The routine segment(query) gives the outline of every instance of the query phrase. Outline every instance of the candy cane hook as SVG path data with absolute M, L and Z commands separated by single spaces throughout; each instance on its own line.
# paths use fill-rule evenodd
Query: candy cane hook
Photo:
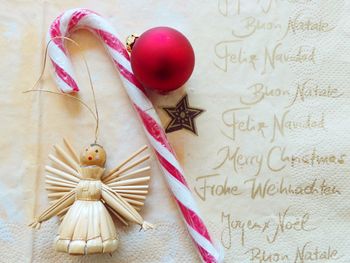
M 109 23 L 103 18 L 93 11 L 85 9 L 73 9 L 65 12 L 55 19 L 51 25 L 47 37 L 47 41 L 53 40 L 54 44 L 50 45 L 48 53 L 55 70 L 55 78 L 59 87 L 64 93 L 79 92 L 72 65 L 67 55 L 67 51 L 64 45 L 64 40 L 56 37 L 67 37 L 74 31 L 78 29 L 84 28 L 93 32 L 102 40 L 115 65 L 118 70 L 127 93 L 142 122 L 147 137 L 154 150 L 169 187 L 178 206 L 182 214 L 189 233 L 194 241 L 203 262 L 213 263 L 221 261 L 222 257 L 221 253 L 214 245 L 206 227 L 199 214 L 199 210 L 185 179 L 183 171 L 167 139 L 156 112 L 153 107 L 152 103 L 148 99 L 144 89 L 134 76 L 131 69 L 129 55 L 126 49 Z

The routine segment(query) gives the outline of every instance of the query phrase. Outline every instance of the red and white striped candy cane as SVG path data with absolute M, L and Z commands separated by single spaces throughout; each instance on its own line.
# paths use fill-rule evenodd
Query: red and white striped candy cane
M 97 35 L 103 42 L 119 72 L 123 83 L 134 107 L 142 121 L 145 132 L 154 150 L 174 198 L 182 214 L 189 233 L 196 245 L 203 261 L 204 262 L 220 262 L 221 258 L 220 252 L 214 245 L 206 227 L 200 216 L 196 203 L 184 177 L 183 171 L 167 139 L 158 117 L 141 84 L 137 81 L 132 72 L 130 64 L 129 54 L 111 26 L 106 20 L 94 12 L 86 9 L 73 9 L 65 12 L 55 19 L 51 25 L 47 37 L 47 41 L 52 40 L 53 44 L 49 45 L 48 53 L 55 70 L 55 77 L 58 85 L 63 92 L 69 93 L 79 91 L 70 60 L 67 55 L 67 51 L 64 44 L 64 39 L 56 37 L 67 37 L 74 31 L 78 29 L 84 28 L 91 31 Z

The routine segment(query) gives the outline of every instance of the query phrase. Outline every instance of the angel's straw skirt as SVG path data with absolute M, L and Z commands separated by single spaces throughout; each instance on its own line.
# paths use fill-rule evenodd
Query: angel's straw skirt
M 94 201 L 76 200 L 65 216 L 59 229 L 59 235 L 57 236 L 55 245 L 57 251 L 70 253 L 71 254 L 82 254 L 105 253 L 111 253 L 115 251 L 118 245 L 118 237 L 114 223 L 109 213 L 101 201 Z

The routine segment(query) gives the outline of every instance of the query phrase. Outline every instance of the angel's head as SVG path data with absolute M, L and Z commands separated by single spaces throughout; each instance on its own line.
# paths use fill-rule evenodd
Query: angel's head
M 94 143 L 89 145 L 83 149 L 80 155 L 80 159 L 81 165 L 86 166 L 96 165 L 102 167 L 104 167 L 106 160 L 106 153 L 102 146 L 98 144 Z

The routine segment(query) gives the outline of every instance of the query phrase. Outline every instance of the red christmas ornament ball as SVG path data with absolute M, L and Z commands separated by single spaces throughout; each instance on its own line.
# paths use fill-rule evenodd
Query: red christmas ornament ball
M 145 32 L 138 38 L 136 40 L 132 47 L 131 56 L 131 66 L 135 76 L 144 87 L 162 92 L 168 92 L 176 89 L 180 87 L 188 80 L 192 73 L 194 68 L 195 58 L 193 49 L 189 41 L 183 34 L 176 30 L 169 27 L 156 27 Z

